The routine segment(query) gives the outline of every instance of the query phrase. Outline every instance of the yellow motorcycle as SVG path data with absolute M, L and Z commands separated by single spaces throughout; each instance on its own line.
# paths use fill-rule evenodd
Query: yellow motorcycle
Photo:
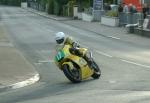
M 97 79 L 101 76 L 101 72 L 99 67 L 93 59 L 92 56 L 92 52 L 89 52 L 90 58 L 91 61 L 92 59 L 92 63 L 89 65 L 85 59 L 76 55 L 72 54 L 70 51 L 71 46 L 70 45 L 66 45 L 60 50 L 59 50 L 55 56 L 55 62 L 59 68 L 63 71 L 65 75 L 71 82 L 76 83 L 81 82 L 81 81 L 90 77 L 94 77 L 92 78 Z M 87 49 L 85 48 L 80 48 L 84 51 L 82 52 L 87 52 Z

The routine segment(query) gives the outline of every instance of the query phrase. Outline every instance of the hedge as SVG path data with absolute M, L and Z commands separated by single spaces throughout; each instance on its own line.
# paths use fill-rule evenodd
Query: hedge
M 5 5 L 17 6 L 21 6 L 21 0 L 0 0 L 0 4 Z

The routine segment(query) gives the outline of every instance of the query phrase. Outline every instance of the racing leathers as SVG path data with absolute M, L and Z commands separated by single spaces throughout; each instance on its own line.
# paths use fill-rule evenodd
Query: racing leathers
M 63 44 L 60 45 L 60 44 L 56 46 L 56 50 L 60 50 L 61 49 L 65 46 L 63 45 L 71 45 L 72 48 L 69 49 L 70 53 L 71 53 L 78 56 L 83 57 L 87 62 L 89 66 L 91 64 L 91 62 L 87 55 L 86 56 L 87 53 L 83 50 L 84 49 L 79 47 L 81 46 L 77 43 L 73 41 L 71 37 L 66 37 Z

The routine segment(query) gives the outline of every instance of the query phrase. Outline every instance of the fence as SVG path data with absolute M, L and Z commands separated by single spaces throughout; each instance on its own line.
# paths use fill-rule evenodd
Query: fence
M 119 20 L 120 24 L 120 25 L 133 24 L 135 24 L 139 22 L 139 20 L 143 19 L 143 14 L 139 13 L 120 13 L 118 14 L 120 21 Z
M 46 5 L 42 5 L 36 2 L 28 2 L 28 7 L 30 7 L 37 10 L 41 11 L 45 11 L 46 9 Z

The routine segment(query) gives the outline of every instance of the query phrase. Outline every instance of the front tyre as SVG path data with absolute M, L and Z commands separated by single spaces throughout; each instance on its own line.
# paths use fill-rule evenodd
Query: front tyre
M 92 64 L 92 69 L 94 69 L 94 72 L 92 76 L 90 77 L 93 77 L 95 79 L 99 79 L 101 75 L 101 71 L 99 67 L 95 61 L 93 61 Z
M 65 75 L 70 81 L 74 83 L 78 83 L 81 82 L 80 75 L 80 73 L 78 69 L 76 68 L 70 69 L 68 65 L 66 64 L 65 64 L 62 66 L 63 70 L 63 71 Z

